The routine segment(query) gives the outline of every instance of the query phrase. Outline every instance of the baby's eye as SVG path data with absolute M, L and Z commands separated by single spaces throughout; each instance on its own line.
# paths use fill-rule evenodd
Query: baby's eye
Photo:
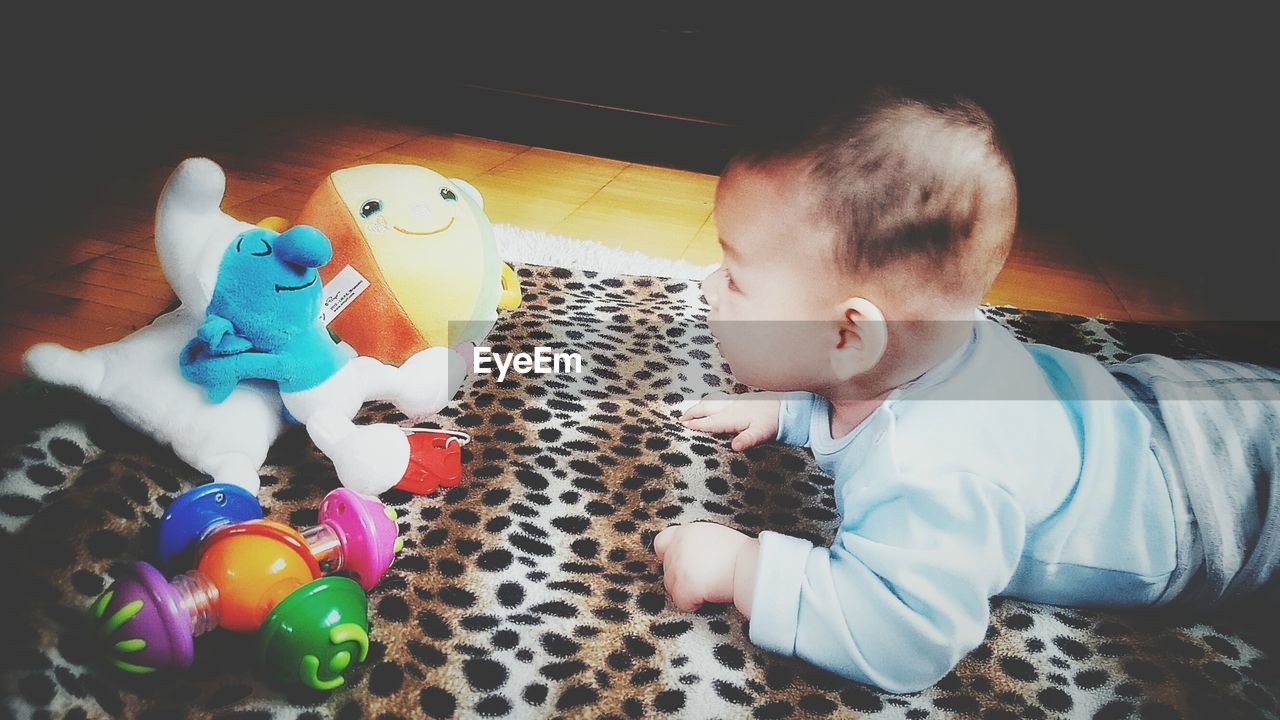
M 725 273 L 726 281 L 726 285 L 728 289 L 734 292 L 739 292 L 739 288 L 735 282 L 731 274 L 726 270 Z
M 370 199 L 363 204 L 360 210 L 361 217 L 366 219 L 380 212 L 383 208 L 381 201 L 377 199 Z
M 457 201 L 457 196 L 451 189 L 447 188 L 441 188 L 440 195 L 444 200 L 449 201 Z

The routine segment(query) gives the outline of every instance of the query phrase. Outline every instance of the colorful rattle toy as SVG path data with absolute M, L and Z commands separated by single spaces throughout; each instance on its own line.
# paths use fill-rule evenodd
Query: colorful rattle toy
M 234 632 L 258 632 L 258 660 L 272 676 L 328 691 L 343 684 L 343 672 L 368 656 L 367 598 L 364 591 L 377 583 L 402 545 L 394 511 L 373 500 L 343 488 L 329 493 L 321 503 L 318 525 L 300 531 L 264 518 L 252 495 L 235 485 L 211 484 L 194 489 L 176 500 L 161 519 L 161 558 L 168 566 L 194 549 L 195 568 L 168 581 L 151 564 L 133 563 L 92 606 L 100 634 L 112 648 L 112 664 L 127 672 L 146 673 L 166 667 L 189 667 L 194 657 L 193 638 L 220 626 Z M 320 576 L 341 571 L 355 579 Z
M 300 534 L 324 574 L 342 573 L 351 576 L 366 590 L 372 590 L 404 544 L 399 537 L 396 512 L 377 501 L 344 488 L 329 492 L 320 504 L 318 525 L 300 530 Z M 159 553 L 161 564 L 172 571 L 192 565 L 186 559 L 216 533 L 227 527 L 262 519 L 262 511 L 255 496 L 238 486 L 221 483 L 210 483 L 186 492 L 172 503 L 161 518 L 159 532 Z

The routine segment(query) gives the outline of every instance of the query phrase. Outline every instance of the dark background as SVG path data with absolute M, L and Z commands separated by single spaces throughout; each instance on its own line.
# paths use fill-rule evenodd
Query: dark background
M 7 251 L 43 241 L 73 198 L 171 148 L 278 115 L 342 110 L 507 140 L 716 173 L 743 128 L 816 99 L 887 85 L 912 93 L 971 96 L 995 116 L 1015 157 L 1026 225 L 1057 229 L 1073 241 L 1206 298 L 1220 318 L 1280 319 L 1280 297 L 1275 289 L 1280 250 L 1271 217 L 1276 189 L 1276 44 L 1260 11 L 1228 6 L 1200 12 L 1077 4 L 1049 10 L 913 8 L 890 14 L 827 4 L 778 4 L 757 11 L 710 4 L 645 4 L 626 10 L 555 4 L 419 5 L 414 9 L 355 6 L 264 11 L 261 7 L 210 6 L 203 17 L 178 9 L 123 14 L 118 8 L 24 10 L 7 18 L 4 29 Z

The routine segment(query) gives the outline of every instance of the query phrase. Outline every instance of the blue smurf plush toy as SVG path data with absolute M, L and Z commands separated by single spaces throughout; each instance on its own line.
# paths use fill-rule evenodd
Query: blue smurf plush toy
M 183 377 L 203 387 L 210 402 L 221 403 L 244 381 L 268 381 L 276 386 L 290 419 L 305 425 L 316 446 L 332 460 L 343 485 L 372 496 L 396 486 L 409 467 L 411 448 L 404 430 L 392 424 L 356 425 L 351 420 L 366 400 L 389 400 L 411 420 L 420 420 L 440 410 L 459 387 L 465 370 L 462 358 L 446 348 L 430 348 L 413 355 L 400 368 L 361 356 L 333 341 L 320 318 L 323 290 L 318 270 L 332 257 L 332 247 L 323 233 L 309 226 L 295 226 L 282 233 L 263 227 L 253 227 L 238 234 L 223 253 L 203 323 L 183 349 L 179 362 Z
M 322 292 L 318 269 L 333 256 L 328 239 L 319 231 L 303 224 L 281 233 L 258 227 L 241 233 L 227 251 L 220 264 L 217 281 L 204 323 L 184 350 L 181 361 L 183 376 L 204 387 L 211 402 L 223 401 L 242 379 L 264 379 L 275 382 L 283 394 L 315 388 L 331 377 L 351 359 L 334 343 L 319 318 Z

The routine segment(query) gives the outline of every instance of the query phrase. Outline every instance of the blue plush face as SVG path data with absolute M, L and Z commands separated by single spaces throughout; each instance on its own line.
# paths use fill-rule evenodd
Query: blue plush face
M 327 238 L 318 230 L 301 224 L 280 234 L 265 228 L 255 228 L 242 233 L 228 249 L 222 260 L 209 311 L 230 321 L 237 335 L 250 341 L 256 350 L 268 352 L 281 347 L 317 322 L 322 296 L 322 285 L 317 268 L 322 266 L 332 257 L 332 248 Z

